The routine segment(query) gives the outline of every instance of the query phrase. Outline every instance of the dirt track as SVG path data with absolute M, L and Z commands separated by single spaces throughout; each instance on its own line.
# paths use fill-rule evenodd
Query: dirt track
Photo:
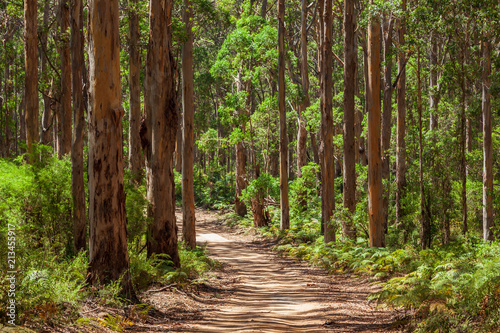
M 366 281 L 342 276 L 328 276 L 324 270 L 317 268 L 312 268 L 291 259 L 278 257 L 269 248 L 268 243 L 255 236 L 245 236 L 241 234 L 229 233 L 218 216 L 212 212 L 197 211 L 197 239 L 199 244 L 206 244 L 213 258 L 226 263 L 226 269 L 220 285 L 227 285 L 229 293 L 216 306 L 200 314 L 200 319 L 186 325 L 181 325 L 177 331 L 188 332 L 375 332 L 395 332 L 390 328 L 394 315 L 393 311 L 377 309 L 375 305 L 368 302 L 366 296 L 377 288 Z

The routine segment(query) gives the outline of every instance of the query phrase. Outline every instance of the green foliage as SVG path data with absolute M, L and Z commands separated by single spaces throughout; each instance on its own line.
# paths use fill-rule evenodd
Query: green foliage
M 187 284 L 195 284 L 206 279 L 208 271 L 221 268 L 220 263 L 208 257 L 208 251 L 202 247 L 197 247 L 193 249 L 188 249 L 183 242 L 179 242 L 179 255 L 181 264 L 180 268 L 175 269 L 171 260 L 167 255 L 159 255 L 155 254 L 147 258 L 145 251 L 137 252 L 133 249 L 129 251 L 132 282 L 137 290 L 143 290 L 148 288 L 152 283 L 176 283 L 181 286 Z M 109 298 L 113 303 L 124 301 L 116 297 L 120 296 L 115 291 L 119 292 L 119 284 L 116 288 L 111 283 L 107 288 L 106 294 L 111 296 Z
M 188 282 L 194 284 L 204 281 L 207 277 L 207 273 L 208 271 L 221 268 L 221 264 L 215 260 L 211 259 L 208 255 L 206 248 L 202 247 L 197 247 L 193 249 L 188 249 L 182 241 L 179 246 L 179 254 L 181 263 L 181 267 L 173 271 L 166 274 L 165 277 L 167 282 L 171 283 L 175 282 L 179 284 L 184 284 Z
M 88 258 L 87 253 L 81 251 L 75 258 L 62 260 L 47 251 L 46 253 L 27 253 L 31 261 L 24 263 L 15 276 L 16 294 L 16 305 L 20 323 L 27 321 L 58 321 L 71 320 L 71 318 L 60 318 L 62 311 L 67 307 L 75 309 L 79 307 L 79 302 L 86 297 L 87 293 L 82 291 L 85 286 Z M 4 270 L 0 276 L 0 287 L 2 291 L 0 298 L 0 321 L 7 321 L 5 309 L 10 300 L 7 296 L 11 280 L 7 279 L 12 276 Z
M 18 256 L 18 263 L 26 268 L 29 258 L 24 254 L 35 249 L 49 251 L 54 255 L 65 256 L 73 256 L 72 241 L 72 222 L 71 165 L 69 159 L 58 160 L 48 153 L 48 147 L 39 146 L 40 158 L 32 165 L 23 164 L 21 156 L 16 162 L 0 159 L 0 253 L 6 254 L 7 250 L 6 235 L 8 227 L 15 229 L 16 237 L 16 252 Z
M 422 250 L 413 265 L 417 266 L 408 274 L 390 279 L 384 286 L 381 291 L 373 295 L 374 299 L 393 305 L 417 310 L 417 315 L 423 319 L 418 325 L 421 332 L 434 331 L 444 324 L 452 331 L 461 332 L 470 330 L 485 332 L 495 331 L 499 329 L 498 322 L 500 315 L 500 303 L 497 298 L 500 294 L 500 262 L 497 255 L 500 249 L 499 244 L 493 243 L 485 243 L 468 235 L 468 238 L 438 250 Z
M 126 198 L 127 228 L 129 243 L 134 243 L 138 246 L 146 232 L 146 229 L 149 221 L 147 217 L 148 202 L 147 199 L 146 179 L 143 179 L 141 185 L 139 185 L 130 182 L 130 173 L 127 168 L 124 179 Z M 176 196 L 180 185 L 176 187 Z
M 251 205 L 251 200 L 254 198 L 258 198 L 262 199 L 265 197 L 269 196 L 276 199 L 279 199 L 279 178 L 273 177 L 271 174 L 263 173 L 256 179 L 251 180 L 246 188 L 242 192 L 241 198 L 248 204 L 246 205 Z

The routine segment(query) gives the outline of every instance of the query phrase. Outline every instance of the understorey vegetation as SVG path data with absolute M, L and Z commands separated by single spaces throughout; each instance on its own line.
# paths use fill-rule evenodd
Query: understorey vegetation
M 8 258 L 8 252 L 15 252 L 15 269 L 10 268 L 7 260 L 0 262 L 2 274 L 0 278 L 0 317 L 2 321 L 9 322 L 8 309 L 11 299 L 16 301 L 16 324 L 39 329 L 46 326 L 89 325 L 93 327 L 107 327 L 121 332 L 126 319 L 111 316 L 104 318 L 81 317 L 81 307 L 90 302 L 99 306 L 120 309 L 126 306 L 149 308 L 144 314 L 155 309 L 147 304 L 133 303 L 123 295 L 120 281 L 104 282 L 95 288 L 86 281 L 88 272 L 88 251 L 75 252 L 73 246 L 71 215 L 71 165 L 68 159 L 58 159 L 50 155 L 48 147 L 38 146 L 43 157 L 36 164 L 26 165 L 21 157 L 13 161 L 0 159 L 0 253 L 3 258 Z M 188 249 L 183 242 L 179 243 L 180 267 L 176 269 L 167 255 L 156 254 L 147 258 L 145 247 L 147 220 L 145 212 L 147 204 L 145 187 L 126 185 L 129 240 L 130 272 L 133 285 L 138 294 L 154 286 L 174 286 L 179 289 L 193 288 L 211 278 L 211 272 L 221 268 L 221 264 L 208 257 L 206 249 L 199 247 Z M 15 246 L 7 242 L 9 225 L 14 232 Z M 17 271 L 14 281 L 10 279 L 9 271 Z M 14 284 L 15 296 L 9 296 L 10 286 Z
M 362 199 L 354 214 L 339 209 L 335 216 L 338 241 L 325 244 L 322 234 L 320 202 L 317 195 L 316 165 L 311 164 L 303 168 L 303 177 L 291 182 L 291 225 L 288 231 L 280 231 L 279 212 L 276 179 L 267 175 L 259 182 L 250 183 L 249 188 L 260 183 L 269 203 L 274 203 L 267 206 L 270 218 L 267 226 L 255 227 L 251 213 L 242 218 L 233 213 L 228 213 L 226 223 L 231 226 L 237 225 L 258 231 L 262 236 L 279 241 L 273 249 L 282 255 L 287 255 L 326 269 L 332 274 L 347 274 L 360 278 L 369 278 L 380 285 L 380 290 L 368 298 L 382 306 L 390 306 L 400 311 L 399 326 L 404 330 L 418 332 L 491 332 L 499 329 L 500 305 L 498 298 L 500 291 L 500 246 L 497 242 L 485 243 L 475 230 L 463 235 L 458 225 L 452 226 L 451 240 L 446 244 L 442 244 L 441 234 L 436 233 L 432 248 L 422 249 L 419 243 L 420 236 L 416 232 L 401 246 L 405 237 L 396 225 L 389 225 L 387 247 L 368 247 L 368 231 L 365 224 L 367 208 Z M 355 240 L 342 235 L 341 222 L 347 219 L 353 222 L 359 232 Z M 359 166 L 360 194 L 366 198 L 366 192 L 362 192 L 365 168 Z M 408 226 L 417 217 L 418 211 L 407 211 Z M 304 194 L 304 181 L 312 184 Z M 340 194 L 337 198 L 338 206 L 342 203 Z M 304 195 L 308 204 L 303 206 Z M 434 228 L 439 229 L 438 225 L 433 224 Z

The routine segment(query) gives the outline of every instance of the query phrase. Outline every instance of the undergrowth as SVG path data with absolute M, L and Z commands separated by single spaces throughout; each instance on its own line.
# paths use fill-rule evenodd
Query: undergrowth
M 404 310 L 407 314 L 406 320 L 407 328 L 415 332 L 489 332 L 500 331 L 500 244 L 496 242 L 484 243 L 481 238 L 468 234 L 464 236 L 457 236 L 450 244 L 423 250 L 415 243 L 393 245 L 385 248 L 369 248 L 365 224 L 367 207 L 360 203 L 355 214 L 351 215 L 341 211 L 335 214 L 337 233 L 337 241 L 325 245 L 321 232 L 319 204 L 313 201 L 315 188 L 310 186 L 307 192 L 299 190 L 305 188 L 296 180 L 291 183 L 290 229 L 285 231 L 279 229 L 279 220 L 280 210 L 276 207 L 270 207 L 271 224 L 257 229 L 263 236 L 279 240 L 279 244 L 273 248 L 280 254 L 295 257 L 314 265 L 324 267 L 332 274 L 347 273 L 352 275 L 368 277 L 381 285 L 380 291 L 369 296 L 371 300 Z M 341 220 L 347 218 L 357 226 L 358 236 L 356 240 L 344 239 L 340 233 Z M 232 213 L 227 215 L 227 224 L 239 225 L 245 228 L 254 228 L 251 213 L 242 219 Z M 306 195 L 306 205 L 299 205 L 299 195 Z M 389 230 L 393 235 L 397 230 Z
M 75 253 L 73 249 L 72 228 L 71 163 L 68 157 L 60 160 L 52 156 L 51 147 L 37 146 L 41 157 L 32 165 L 27 165 L 21 157 L 13 161 L 0 159 L 0 256 L 5 259 L 0 261 L 0 323 L 8 323 L 8 306 L 13 298 L 16 303 L 16 324 L 37 328 L 47 325 L 67 325 L 77 322 L 83 301 L 90 300 L 101 306 L 119 308 L 129 305 L 130 301 L 122 297 L 120 281 L 97 287 L 85 284 L 89 260 L 87 252 Z M 132 282 L 137 292 L 143 291 L 155 283 L 175 284 L 178 288 L 195 285 L 209 279 L 209 270 L 220 269 L 220 264 L 208 257 L 206 248 L 187 249 L 183 243 L 179 244 L 181 267 L 174 270 L 168 257 L 159 255 L 146 257 L 145 245 L 147 203 L 145 186 L 133 186 L 128 182 L 129 174 L 125 174 L 126 204 L 129 235 L 129 252 Z M 80 319 L 79 323 L 103 326 L 119 331 L 126 326 L 126 318 L 109 317 L 93 320 Z M 8 262 L 9 252 L 15 252 L 15 262 Z M 11 285 L 15 285 L 15 298 L 10 295 Z M 131 305 L 140 313 L 138 305 Z M 18 271 L 14 275 L 8 271 Z

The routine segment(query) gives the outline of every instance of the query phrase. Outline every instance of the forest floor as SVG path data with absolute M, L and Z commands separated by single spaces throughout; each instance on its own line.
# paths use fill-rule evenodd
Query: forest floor
M 194 288 L 165 288 L 154 286 L 140 295 L 141 302 L 152 305 L 155 310 L 145 317 L 140 315 L 130 316 L 130 311 L 120 311 L 131 319 L 131 325 L 124 327 L 124 332 L 266 332 L 397 332 L 398 311 L 382 308 L 367 300 L 367 295 L 379 289 L 377 285 L 364 278 L 354 278 L 347 275 L 328 275 L 324 269 L 309 266 L 292 259 L 278 256 L 271 249 L 275 244 L 255 234 L 237 227 L 228 228 L 216 212 L 197 210 L 197 243 L 207 247 L 210 257 L 223 263 L 223 270 L 210 273 L 211 277 Z M 110 332 L 109 328 L 90 329 L 86 332 Z M 97 317 L 105 318 L 108 309 L 100 309 Z M 182 216 L 179 210 L 176 216 L 181 225 Z M 81 312 L 89 311 L 84 307 Z

